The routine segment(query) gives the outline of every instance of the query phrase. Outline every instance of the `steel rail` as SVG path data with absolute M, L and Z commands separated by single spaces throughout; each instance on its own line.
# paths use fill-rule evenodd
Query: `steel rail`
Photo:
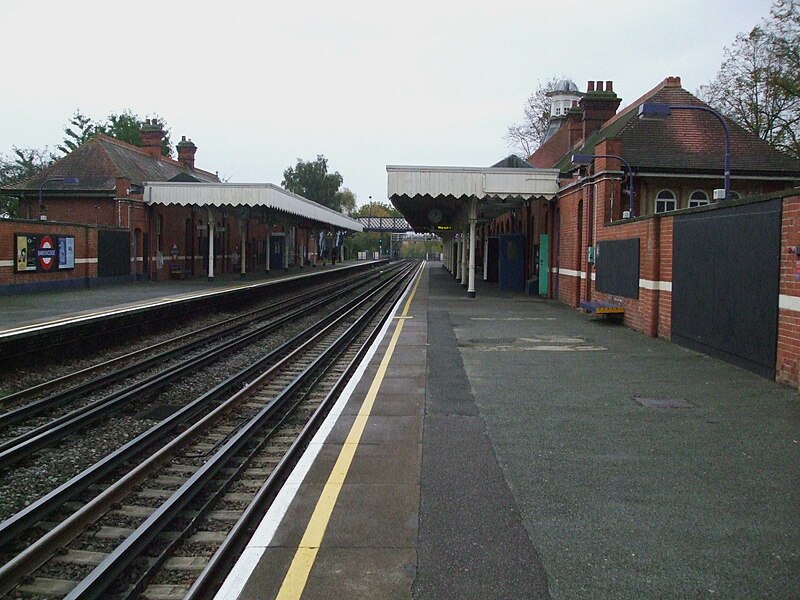
M 95 377 L 90 380 L 8 412 L 0 414 L 0 427 L 5 427 L 21 420 L 48 410 L 53 406 L 83 395 L 128 376 L 138 370 L 143 370 L 173 356 L 189 351 L 222 335 L 228 335 L 252 324 L 251 318 L 266 319 L 299 301 L 322 297 L 327 294 L 347 292 L 348 287 L 359 281 L 370 281 L 374 274 L 366 276 L 357 275 L 345 282 L 336 282 L 325 286 L 306 295 L 298 294 L 284 300 L 221 321 L 100 363 L 10 394 L 0 398 L 0 405 L 8 405 L 38 394 L 78 378 L 91 376 L 93 372 L 113 368 L 121 363 L 135 359 L 146 354 L 147 358 L 99 377 Z M 203 334 L 207 334 L 198 339 L 155 355 L 150 354 L 155 350 Z
M 0 524 L 0 538 L 4 543 L 66 501 L 133 456 L 152 446 L 188 418 L 202 410 L 210 403 L 234 388 L 239 388 L 241 393 L 247 391 L 249 384 L 242 388 L 243 383 L 275 356 L 288 352 L 283 359 L 288 360 L 296 352 L 290 348 L 302 337 L 313 339 L 310 331 L 344 317 L 352 307 L 341 307 L 292 340 L 286 342 L 240 373 L 229 378 L 165 420 L 126 444 L 110 455 L 10 519 Z M 29 546 L 21 553 L 0 567 L 0 594 L 6 593 L 15 587 L 18 581 L 43 564 L 57 548 L 62 547 L 108 510 L 110 505 L 121 500 L 134 487 L 146 478 L 148 474 L 171 458 L 171 453 L 225 411 L 241 397 L 238 393 L 213 409 L 171 441 L 161 446 L 144 461 Z M 284 363 L 280 361 L 268 369 L 269 374 L 275 372 Z M 356 301 L 367 295 L 363 293 Z
M 342 345 L 350 341 L 357 325 L 361 331 L 368 320 L 359 318 L 342 334 L 320 354 L 254 417 L 245 425 L 236 431 L 212 458 L 202 466 L 104 560 L 66 596 L 65 600 L 83 600 L 91 598 L 103 598 L 106 591 L 132 562 L 138 558 L 146 547 L 194 498 L 264 425 L 291 394 L 295 392 L 331 353 L 337 353 Z M 320 337 L 328 330 L 345 320 L 370 299 L 365 299 L 330 324 L 314 338 Z M 244 397 L 251 395 L 267 375 L 257 377 L 248 388 L 239 391 L 234 395 Z M 376 290 L 375 296 L 382 290 Z
M 182 600 L 205 600 L 213 597 L 236 559 L 241 553 L 264 515 L 290 474 L 306 447 L 305 440 L 311 437 L 318 429 L 327 412 L 326 407 L 337 399 L 368 351 L 391 312 L 390 310 L 374 328 L 343 372 L 339 379 L 313 414 L 287 452 L 275 467 L 244 512 L 231 529 L 223 542 L 194 581 Z M 401 301 L 406 292 L 414 283 L 422 269 L 421 265 L 406 286 L 406 290 L 399 295 Z
M 47 447 L 54 442 L 99 419 L 124 402 L 134 397 L 152 392 L 248 343 L 257 338 L 268 334 L 291 320 L 325 305 L 330 299 L 318 297 L 315 301 L 283 315 L 277 320 L 259 327 L 221 345 L 202 355 L 190 359 L 180 365 L 171 367 L 148 377 L 133 386 L 116 391 L 94 402 L 55 419 L 48 423 L 0 444 L 0 469 L 6 468 L 23 459 L 29 457 L 31 453 Z M 358 283 L 350 288 L 362 287 Z
M 315 327 L 321 326 L 336 315 L 335 311 L 265 355 L 248 368 L 228 378 L 147 431 L 141 434 L 82 472 L 6 520 L 0 523 L 0 546 L 7 544 L 23 531 L 41 520 L 55 509 L 115 469 L 142 450 L 144 445 L 151 445 L 185 421 L 192 418 L 209 404 L 219 399 L 230 389 L 245 384 L 251 376 L 266 365 L 290 351 L 292 347 L 302 342 Z

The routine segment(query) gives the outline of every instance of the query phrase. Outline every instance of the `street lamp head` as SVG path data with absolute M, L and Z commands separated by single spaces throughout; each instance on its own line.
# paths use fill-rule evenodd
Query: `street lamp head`
M 75 177 L 64 177 L 62 181 L 66 184 L 71 185 L 77 185 L 80 183 L 79 178 Z
M 671 108 L 669 104 L 659 103 L 644 103 L 639 106 L 638 114 L 638 118 L 644 120 L 661 120 L 670 116 L 671 112 Z
M 577 154 L 572 154 L 571 158 L 571 162 L 574 164 L 588 165 L 592 163 L 594 156 L 590 154 L 585 154 L 575 153 Z

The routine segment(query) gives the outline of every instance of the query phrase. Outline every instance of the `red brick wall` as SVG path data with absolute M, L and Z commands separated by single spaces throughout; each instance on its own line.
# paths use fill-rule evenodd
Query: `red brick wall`
M 674 217 L 658 215 L 632 221 L 617 221 L 597 227 L 596 241 L 640 239 L 640 283 L 638 299 L 613 296 L 591 290 L 591 300 L 621 302 L 625 307 L 625 325 L 648 335 L 667 339 L 671 338 L 672 278 Z M 778 335 L 776 367 L 776 381 L 800 387 L 800 256 L 794 250 L 800 247 L 800 196 L 791 196 L 783 199 L 781 253 L 781 266 Z M 577 202 L 585 187 L 564 193 L 560 198 L 561 216 L 561 267 L 580 271 L 576 266 L 577 255 L 574 250 L 577 244 Z M 558 299 L 573 306 L 579 305 L 575 298 L 574 287 L 575 278 L 561 275 Z M 582 249 L 586 247 L 588 239 L 584 239 Z
M 579 306 L 580 301 L 585 291 L 585 250 L 588 233 L 587 222 L 588 202 L 584 201 L 586 187 L 572 189 L 567 193 L 563 194 L 559 200 L 559 235 L 557 256 L 553 266 L 557 268 L 557 290 L 552 291 L 560 301 L 575 307 Z M 579 223 L 582 233 L 579 240 Z M 584 273 L 583 279 L 580 273 Z
M 87 280 L 97 277 L 97 231 L 96 227 L 46 221 L 10 219 L 0 219 L 0 286 L 21 286 L 27 284 L 43 284 L 73 280 Z M 75 268 L 68 270 L 55 270 L 48 272 L 15 272 L 14 263 L 16 257 L 15 238 L 16 234 L 50 234 L 75 237 Z
M 800 245 L 800 195 L 783 199 L 781 255 L 781 267 L 776 370 L 776 381 L 796 386 L 800 385 L 800 279 L 798 279 L 800 256 L 794 252 L 794 248 Z

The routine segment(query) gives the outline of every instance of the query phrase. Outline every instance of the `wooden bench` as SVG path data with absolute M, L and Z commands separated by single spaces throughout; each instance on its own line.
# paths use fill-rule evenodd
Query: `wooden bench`
M 621 321 L 624 317 L 625 309 L 623 305 L 617 303 L 596 301 L 592 302 L 586 301 L 581 301 L 580 306 L 586 313 L 598 315 Z
M 170 262 L 169 267 L 170 275 L 172 279 L 184 279 L 186 274 L 185 270 L 182 265 L 176 262 Z

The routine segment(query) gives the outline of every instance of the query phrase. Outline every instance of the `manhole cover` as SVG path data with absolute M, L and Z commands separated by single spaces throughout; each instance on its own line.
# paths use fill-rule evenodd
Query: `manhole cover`
M 648 398 L 635 396 L 634 400 L 642 406 L 650 408 L 695 408 L 692 404 L 684 400 L 677 398 Z

